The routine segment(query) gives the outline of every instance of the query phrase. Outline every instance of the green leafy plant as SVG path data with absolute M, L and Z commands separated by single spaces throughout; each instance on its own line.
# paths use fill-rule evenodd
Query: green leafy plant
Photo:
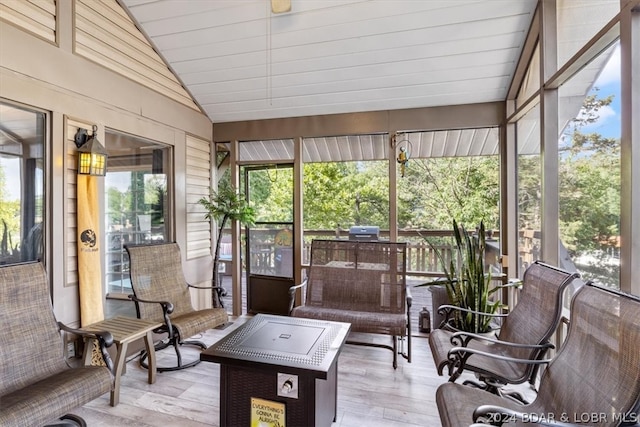
M 222 180 L 219 184 L 217 191 L 211 187 L 209 197 L 203 197 L 197 201 L 206 209 L 205 219 L 212 219 L 217 221 L 218 229 L 217 238 L 214 256 L 212 283 L 213 287 L 218 285 L 218 270 L 221 242 L 224 228 L 228 220 L 237 221 L 244 225 L 250 226 L 254 224 L 255 220 L 255 210 L 249 204 L 243 195 L 236 191 L 227 180 Z M 220 303 L 215 292 L 212 297 L 214 307 Z
M 6 221 L 2 219 L 3 228 L 2 237 L 0 241 L 0 264 L 11 264 L 20 261 L 20 252 L 19 247 L 16 243 L 15 247 L 12 242 L 12 238 Z
M 485 333 L 491 331 L 491 325 L 492 315 L 496 314 L 501 305 L 501 301 L 492 301 L 490 296 L 504 286 L 491 286 L 492 274 L 485 266 L 485 233 L 484 222 L 480 223 L 477 236 L 471 234 L 454 219 L 453 228 L 455 243 L 453 250 L 455 256 L 445 257 L 443 252 L 427 241 L 436 255 L 444 273 L 444 277 L 432 281 L 419 286 L 444 285 L 451 305 L 461 309 L 457 310 L 452 309 L 448 322 L 449 327 L 463 331 L 475 333 Z

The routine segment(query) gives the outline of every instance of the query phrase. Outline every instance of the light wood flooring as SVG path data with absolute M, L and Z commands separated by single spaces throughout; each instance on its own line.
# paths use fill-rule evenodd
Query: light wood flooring
M 426 337 L 414 337 L 412 364 L 399 357 L 397 370 L 393 370 L 391 351 L 384 349 L 351 345 L 345 345 L 338 362 L 338 405 L 336 427 L 350 427 L 439 426 L 440 422 L 435 401 L 435 389 L 446 379 L 437 375 Z M 195 367 L 179 371 L 158 373 L 156 384 L 147 384 L 147 372 L 139 367 L 137 359 L 131 358 L 127 365 L 127 372 L 122 378 L 119 404 L 115 407 L 109 406 L 109 394 L 105 395 L 72 412 L 85 418 L 89 427 L 114 426 L 174 426 L 187 427 L 219 425 L 219 389 L 220 369 L 218 364 L 203 362 Z M 248 319 L 244 316 L 233 320 L 233 324 L 224 329 L 207 331 L 200 339 L 208 345 L 212 344 Z M 173 363 L 174 356 L 171 348 L 157 353 L 159 365 Z M 183 360 L 191 360 L 198 357 L 198 351 L 184 347 Z M 359 336 L 368 339 L 387 339 L 381 336 Z

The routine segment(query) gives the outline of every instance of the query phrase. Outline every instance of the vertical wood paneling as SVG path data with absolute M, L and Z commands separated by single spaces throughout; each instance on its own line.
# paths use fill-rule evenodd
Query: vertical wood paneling
M 65 248 L 66 252 L 66 274 L 67 282 L 64 286 L 78 286 L 77 258 L 77 207 L 76 203 L 77 161 L 76 155 L 77 151 L 74 141 L 74 136 L 79 128 L 83 128 L 89 130 L 92 128 L 92 124 L 75 120 L 65 117 L 66 138 L 65 143 L 65 158 L 64 162 L 65 174 L 65 196 L 64 228 L 66 231 L 65 240 L 66 244 Z
M 7 21 L 48 41 L 56 43 L 56 7 L 55 0 L 0 0 L 0 18 Z
M 212 246 L 211 237 L 211 223 L 204 218 L 206 211 L 198 202 L 200 198 L 208 196 L 211 183 L 211 143 L 207 141 L 186 135 L 186 191 L 187 249 L 186 258 L 190 259 L 210 255 Z
M 115 0 L 77 0 L 75 11 L 75 38 L 74 52 L 134 81 L 160 93 L 195 110 L 200 110 L 185 89 L 132 21 Z

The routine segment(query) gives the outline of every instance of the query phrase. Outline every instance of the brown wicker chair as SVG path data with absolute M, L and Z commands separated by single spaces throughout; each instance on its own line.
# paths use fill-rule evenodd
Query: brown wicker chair
M 530 404 L 522 405 L 508 398 L 499 396 L 474 388 L 452 383 L 445 383 L 436 390 L 436 401 L 443 426 L 468 426 L 474 422 L 490 422 L 494 425 L 501 425 L 503 420 L 508 425 L 579 425 L 601 426 L 638 425 L 640 414 L 640 298 L 587 283 L 574 296 L 571 306 L 571 318 L 566 340 L 553 361 L 537 361 L 536 363 L 550 362 L 542 376 L 536 399 Z
M 406 287 L 406 243 L 354 241 L 346 240 L 312 240 L 310 262 L 307 280 L 302 284 L 291 287 L 289 291 L 290 297 L 289 311 L 292 316 L 351 323 L 351 332 L 391 335 L 392 345 L 350 340 L 346 343 L 386 348 L 393 351 L 393 367 L 397 368 L 397 353 L 411 363 L 411 339 L 410 318 L 411 296 Z M 295 307 L 295 290 L 307 286 L 302 305 Z M 398 341 L 403 345 L 406 337 L 407 348 L 398 349 Z
M 86 425 L 80 417 L 66 413 L 109 392 L 113 385 L 112 364 L 106 349 L 114 340 L 109 332 L 88 333 L 67 327 L 55 320 L 50 298 L 50 290 L 45 270 L 39 262 L 7 266 L 0 268 L 0 425 L 4 427 L 41 426 L 49 422 L 56 426 L 69 425 Z M 60 331 L 61 330 L 97 340 L 106 366 L 69 367 L 64 356 L 64 344 Z
M 447 366 L 451 382 L 456 381 L 464 371 L 474 372 L 482 382 L 464 381 L 468 385 L 473 385 L 494 393 L 500 393 L 502 386 L 509 384 L 518 384 L 528 381 L 534 386 L 538 365 L 528 365 L 511 362 L 508 358 L 537 360 L 543 358 L 548 349 L 553 347 L 549 340 L 559 324 L 564 290 L 578 275 L 537 261 L 529 266 L 524 274 L 522 290 L 517 304 L 511 312 L 503 318 L 499 334 L 494 339 L 465 332 L 456 332 L 446 329 L 436 329 L 429 335 L 429 342 L 438 372 L 441 376 Z M 515 398 L 523 399 L 519 394 L 513 394 Z M 495 357 L 483 356 L 489 353 Z
M 153 331 L 158 334 L 167 334 L 167 338 L 157 343 L 154 349 L 161 350 L 173 345 L 178 363 L 174 366 L 156 368 L 160 372 L 182 369 L 194 366 L 200 362 L 200 358 L 188 363 L 183 363 L 179 345 L 193 345 L 206 350 L 206 345 L 200 341 L 187 339 L 197 334 L 224 324 L 229 320 L 226 310 L 222 307 L 198 310 L 193 309 L 189 288 L 210 289 L 216 292 L 220 287 L 199 287 L 188 284 L 184 277 L 179 246 L 175 242 L 149 245 L 125 245 L 129 256 L 131 284 L 134 294 L 129 296 L 136 304 L 137 316 L 142 319 L 151 320 L 163 323 L 161 327 Z M 140 359 L 141 366 L 148 368 L 146 351 L 142 351 Z

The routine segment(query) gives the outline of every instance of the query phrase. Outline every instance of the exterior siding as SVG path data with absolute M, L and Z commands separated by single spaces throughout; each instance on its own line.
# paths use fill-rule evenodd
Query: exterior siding
M 186 185 L 187 173 L 186 136 L 191 135 L 207 147 L 212 137 L 212 122 L 190 101 L 178 100 L 166 94 L 166 89 L 155 89 L 148 81 L 140 82 L 76 51 L 76 13 L 84 8 L 91 17 L 96 13 L 88 10 L 98 10 L 112 22 L 109 32 L 96 25 L 93 30 L 105 46 L 116 40 L 127 40 L 129 44 L 144 46 L 144 36 L 138 31 L 115 1 L 83 0 L 48 1 L 0 0 L 0 50 L 2 58 L 0 69 L 0 99 L 48 112 L 48 134 L 50 138 L 45 157 L 46 168 L 45 189 L 51 221 L 45 228 L 46 267 L 50 275 L 54 310 L 58 319 L 72 326 L 80 325 L 79 311 L 76 230 L 76 150 L 73 138 L 79 126 L 91 130 L 93 123 L 99 127 L 98 138 L 103 137 L 106 129 L 154 141 L 173 147 L 174 163 L 175 197 L 173 201 L 174 221 L 171 238 L 181 245 L 185 258 L 184 270 L 187 281 L 194 284 L 211 281 L 212 261 L 210 254 L 210 243 L 204 235 L 211 230 L 201 211 L 189 214 L 198 220 L 189 226 L 191 233 L 187 238 L 187 204 Z M 170 71 L 147 44 L 149 54 L 129 52 L 142 64 L 147 64 L 144 75 L 151 80 L 171 81 Z M 24 15 L 39 23 L 43 13 L 35 7 L 50 13 L 48 36 L 36 29 L 41 24 L 24 24 Z M 194 305 L 204 309 L 212 299 L 204 292 L 193 292 Z M 191 244 L 190 260 L 186 260 L 187 239 L 199 241 Z M 204 169 L 203 161 L 198 154 L 197 162 L 199 169 Z M 112 24 L 117 22 L 129 22 L 129 28 Z
M 23 0 L 19 1 L 13 0 L 0 0 L 0 18 L 9 22 L 31 33 L 52 43 L 56 43 L 56 7 L 55 0 Z
M 211 255 L 212 244 L 211 239 L 211 222 L 203 218 L 207 212 L 198 202 L 199 198 L 208 196 L 211 183 L 211 144 L 207 141 L 187 135 L 186 140 L 186 168 L 187 172 L 186 181 L 187 232 L 187 259 L 191 259 Z
M 76 0 L 75 15 L 75 40 L 74 49 L 75 53 L 99 64 L 136 82 L 160 93 L 197 111 L 199 107 L 192 101 L 191 97 L 144 36 L 137 28 L 135 24 L 118 4 L 115 0 Z
M 77 149 L 75 145 L 74 138 L 78 128 L 82 128 L 87 129 L 91 135 L 92 124 L 65 117 L 65 151 L 64 166 L 65 196 L 64 229 L 66 230 L 65 241 L 65 257 L 66 261 L 65 270 L 65 286 L 78 286 L 77 237 L 77 193 L 76 189 L 77 177 Z

